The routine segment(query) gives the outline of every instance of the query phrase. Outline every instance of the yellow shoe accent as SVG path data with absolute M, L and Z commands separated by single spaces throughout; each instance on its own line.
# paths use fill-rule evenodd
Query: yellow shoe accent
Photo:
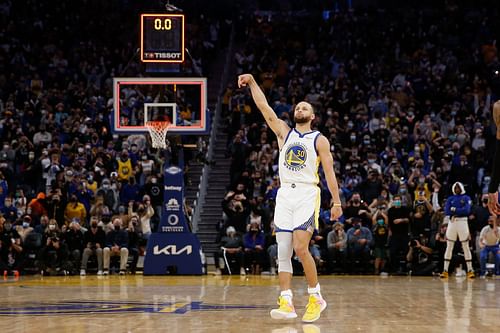
M 475 273 L 473 271 L 469 271 L 467 274 L 467 278 L 470 279 L 475 279 Z
M 313 322 L 319 319 L 320 317 L 321 312 L 326 308 L 327 304 L 325 300 L 321 298 L 314 295 L 310 295 L 308 303 L 306 307 L 306 311 L 302 318 L 303 323 L 304 322 Z
M 440 275 L 440 278 L 443 279 L 448 279 L 449 275 L 447 271 L 443 271 Z
M 288 301 L 285 297 L 279 296 L 278 301 L 279 308 L 271 310 L 270 314 L 273 319 L 292 319 L 297 317 L 293 303 Z

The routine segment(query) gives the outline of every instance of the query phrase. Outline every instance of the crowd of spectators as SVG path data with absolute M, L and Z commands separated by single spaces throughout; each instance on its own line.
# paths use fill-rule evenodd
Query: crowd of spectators
M 149 76 L 137 55 L 139 13 L 166 10 L 159 4 L 138 3 L 125 0 L 99 1 L 95 0 L 77 0 L 70 3 L 51 1 L 6 1 L 0 1 L 0 106 L 0 213 L 0 273 L 11 274 L 29 270 L 53 274 L 86 273 L 89 258 L 97 257 L 95 266 L 99 274 L 106 274 L 110 264 L 110 257 L 120 256 L 119 272 L 124 273 L 130 256 L 129 270 L 134 273 L 138 255 L 159 222 L 163 200 L 163 166 L 169 158 L 169 153 L 160 153 L 146 144 L 146 136 L 127 137 L 113 134 L 110 121 L 113 108 L 112 79 L 116 76 Z M 205 75 L 222 37 L 227 44 L 227 30 L 218 32 L 231 21 L 200 15 L 205 6 L 198 1 L 184 7 L 189 19 L 186 24 L 187 46 L 190 56 L 180 68 L 181 75 Z
M 457 181 L 464 183 L 467 194 L 474 200 L 469 220 L 472 247 L 476 255 L 475 267 L 479 267 L 479 233 L 488 223 L 487 195 L 496 129 L 491 117 L 492 103 L 499 98 L 497 49 L 494 34 L 498 26 L 498 10 L 494 8 L 470 9 L 450 5 L 445 7 L 320 13 L 304 12 L 289 13 L 261 12 L 253 17 L 241 39 L 244 43 L 236 55 L 237 74 L 250 73 L 254 75 L 279 118 L 293 127 L 293 106 L 302 100 L 312 103 L 317 116 L 311 125 L 329 139 L 334 160 L 334 168 L 340 187 L 344 216 L 338 221 L 329 221 L 330 196 L 323 176 L 321 181 L 322 197 L 320 227 L 311 240 L 311 252 L 322 272 L 357 272 L 430 274 L 441 270 L 445 246 L 444 200 L 451 194 L 451 185 Z M 274 274 L 276 254 L 273 226 L 273 208 L 278 186 L 278 144 L 272 131 L 268 128 L 247 91 L 230 84 L 224 93 L 223 108 L 229 135 L 227 154 L 231 159 L 231 183 L 222 204 L 225 213 L 219 228 L 221 237 L 239 232 L 241 241 L 228 242 L 223 238 L 220 246 L 235 248 L 243 257 L 240 261 L 244 268 L 268 266 Z M 253 233 L 257 228 L 265 243 L 258 243 Z M 456 250 L 454 264 L 459 267 L 461 255 Z

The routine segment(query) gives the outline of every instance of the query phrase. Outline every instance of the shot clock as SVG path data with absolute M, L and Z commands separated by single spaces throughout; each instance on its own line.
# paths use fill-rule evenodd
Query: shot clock
M 140 42 L 141 46 L 141 61 L 148 63 L 180 63 L 184 62 L 184 39 L 185 35 L 184 22 L 184 15 L 180 14 L 141 14 L 141 38 Z

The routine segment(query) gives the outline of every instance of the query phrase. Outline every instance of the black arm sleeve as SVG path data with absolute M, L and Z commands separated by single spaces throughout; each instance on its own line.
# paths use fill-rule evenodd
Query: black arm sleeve
M 491 180 L 489 186 L 489 193 L 494 193 L 498 191 L 498 189 L 500 182 L 500 140 L 496 139 L 496 146 L 494 156 L 492 171 Z

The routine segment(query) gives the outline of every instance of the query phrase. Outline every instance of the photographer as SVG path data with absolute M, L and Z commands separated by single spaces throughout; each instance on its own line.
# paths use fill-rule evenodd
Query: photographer
M 370 210 L 366 204 L 361 200 L 361 196 L 358 192 L 354 192 L 351 197 L 349 201 L 347 206 L 344 211 L 344 216 L 346 220 L 346 224 L 344 225 L 346 233 L 350 229 L 353 223 L 354 218 L 361 218 L 363 226 L 370 226 L 372 217 L 370 213 Z
M 429 247 L 428 241 L 429 241 L 428 237 L 422 234 L 418 238 L 412 239 L 409 243 L 409 250 L 406 256 L 406 259 L 408 263 L 408 269 L 411 275 L 422 276 L 431 276 L 435 268 L 432 258 L 433 249 Z
M 417 192 L 417 197 L 414 203 L 413 212 L 413 219 L 410 225 L 411 234 L 415 236 L 418 235 L 423 234 L 430 238 L 431 226 L 431 216 L 433 212 L 433 208 L 431 203 L 427 199 L 425 191 L 421 190 Z
M 40 268 L 42 272 L 42 275 L 46 274 L 51 275 L 67 275 L 71 270 L 71 264 L 68 259 L 69 250 L 67 246 L 60 237 L 52 235 L 46 239 L 46 246 L 42 249 L 40 257 Z
M 248 218 L 249 214 L 249 206 L 246 197 L 243 193 L 237 194 L 233 191 L 229 191 L 222 202 L 222 208 L 228 219 L 225 225 L 225 229 L 229 226 L 233 226 L 236 230 L 238 232 L 242 234 L 246 233 L 246 222 Z

